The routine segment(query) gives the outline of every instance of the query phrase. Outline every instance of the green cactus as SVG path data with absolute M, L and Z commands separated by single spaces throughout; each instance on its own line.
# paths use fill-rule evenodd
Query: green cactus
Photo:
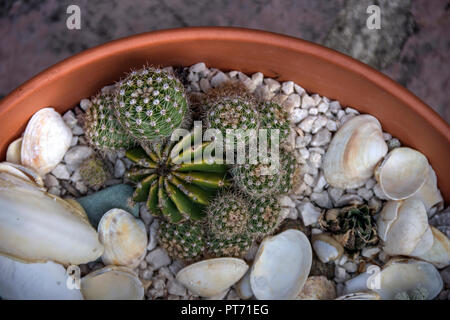
M 228 129 L 234 130 L 238 129 L 243 130 L 247 130 L 252 129 L 257 130 L 259 127 L 259 115 L 256 106 L 255 98 L 248 93 L 243 85 L 233 82 L 229 82 L 219 87 L 207 91 L 206 104 L 209 108 L 206 112 L 206 127 L 211 128 L 218 129 L 222 134 L 224 138 L 232 138 L 236 137 L 238 141 L 243 138 L 240 132 L 236 132 L 227 134 Z M 247 136 L 246 140 L 249 141 Z
M 162 247 L 166 249 L 168 253 L 172 258 L 188 261 L 194 261 L 201 258 L 206 248 L 206 237 L 203 228 L 200 224 L 188 222 L 177 224 L 172 224 L 161 220 L 158 235 L 159 242 Z
M 84 125 L 85 136 L 89 144 L 98 149 L 102 150 L 106 150 L 110 149 L 114 150 L 121 149 L 127 149 L 136 145 L 136 141 L 125 131 L 114 116 L 113 98 L 110 94 L 100 93 L 91 98 L 92 105 L 86 110 Z
M 277 225 L 281 209 L 278 200 L 272 196 L 268 197 L 263 197 L 253 201 L 251 207 L 252 215 L 248 227 L 249 231 L 257 237 L 265 236 L 273 233 Z
M 293 187 L 295 175 L 298 171 L 297 172 L 298 166 L 297 161 L 293 152 L 280 148 L 280 176 L 281 174 L 280 185 L 278 189 L 280 194 L 283 194 L 291 192 Z
M 248 251 L 254 239 L 250 236 L 245 234 L 240 234 L 230 237 L 220 237 L 211 233 L 208 236 L 207 247 L 208 251 L 207 254 L 212 257 L 233 257 L 242 258 Z
M 206 210 L 207 214 L 208 230 L 216 236 L 229 238 L 246 232 L 250 217 L 250 204 L 245 199 L 234 192 L 223 192 L 214 199 L 209 205 Z
M 126 173 L 126 178 L 138 184 L 132 199 L 137 202 L 145 201 L 148 209 L 152 214 L 162 216 L 175 223 L 190 219 L 199 220 L 204 217 L 204 207 L 219 188 L 228 186 L 232 183 L 227 179 L 227 167 L 220 159 L 210 163 L 206 160 L 199 157 L 210 142 L 191 146 L 194 139 L 193 131 L 176 143 L 170 142 L 163 144 L 153 144 L 145 151 L 141 148 L 134 148 L 126 152 L 126 157 L 137 165 Z
M 107 170 L 102 160 L 94 156 L 87 159 L 82 162 L 79 168 L 80 176 L 87 186 L 95 188 L 103 186 L 108 178 Z
M 271 102 L 264 102 L 259 105 L 259 109 L 261 122 L 261 129 L 275 130 L 279 130 L 279 140 L 280 144 L 287 139 L 290 132 L 290 125 L 289 116 L 285 109 L 281 106 L 276 103 L 269 101 Z
M 115 114 L 124 129 L 136 139 L 144 143 L 148 143 L 152 141 L 170 136 L 175 129 L 181 126 L 185 117 L 188 107 L 186 97 L 185 90 L 182 84 L 173 74 L 157 68 L 146 67 L 138 71 L 131 72 L 124 80 L 119 83 L 116 94 L 117 103 L 115 106 Z

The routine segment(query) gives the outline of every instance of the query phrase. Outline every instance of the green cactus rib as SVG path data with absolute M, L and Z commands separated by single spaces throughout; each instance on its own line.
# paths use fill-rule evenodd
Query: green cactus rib
M 137 165 L 126 173 L 126 178 L 137 183 L 133 199 L 137 202 L 146 202 L 146 206 L 152 214 L 165 217 L 172 223 L 178 223 L 189 219 L 200 220 L 205 216 L 204 209 L 219 188 L 232 185 L 227 176 L 227 168 L 225 163 L 207 163 L 199 160 L 194 156 L 200 153 L 197 147 L 191 149 L 185 141 L 192 141 L 193 131 L 176 143 L 171 142 L 154 144 L 146 151 L 141 148 L 134 148 L 126 151 L 126 157 Z M 176 164 L 172 162 L 174 158 L 178 158 L 181 153 L 185 159 L 193 159 L 198 162 Z M 185 147 L 180 149 L 180 143 Z M 179 153 L 173 152 L 179 150 Z
M 221 237 L 216 235 L 212 233 L 209 233 L 207 239 L 207 252 L 208 256 L 213 257 L 231 257 L 242 258 L 249 250 L 253 242 L 253 238 L 249 235 L 245 234 L 240 234 L 229 237 Z
M 84 126 L 85 135 L 89 144 L 99 150 L 110 150 L 127 149 L 136 145 L 136 141 L 125 131 L 114 116 L 114 99 L 112 95 L 105 93 L 100 93 L 91 98 L 92 105 L 86 110 Z
M 253 201 L 251 208 L 252 215 L 249 221 L 249 231 L 257 237 L 269 235 L 273 233 L 277 225 L 281 210 L 278 200 L 272 196 L 270 197 L 263 197 Z
M 124 129 L 138 141 L 149 142 L 170 136 L 174 130 L 182 125 L 188 110 L 185 90 L 181 82 L 171 73 L 157 68 L 146 67 L 140 70 L 131 72 L 126 78 L 119 83 L 116 94 L 117 104 L 115 104 L 115 115 Z
M 287 139 L 290 132 L 290 125 L 289 116 L 285 109 L 281 106 L 271 101 L 261 103 L 258 107 L 261 117 L 261 124 L 260 128 L 270 130 L 279 130 L 279 140 L 280 144 Z M 270 139 L 270 133 L 268 133 L 268 139 Z

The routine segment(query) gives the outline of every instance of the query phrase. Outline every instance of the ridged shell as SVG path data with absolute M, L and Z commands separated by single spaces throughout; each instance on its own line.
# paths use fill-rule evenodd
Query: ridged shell
M 49 261 L 45 263 L 23 263 L 0 255 L 0 298 L 11 300 L 83 300 L 80 290 L 75 288 L 69 289 L 67 285 L 67 281 L 68 277 L 65 269 L 62 265 Z
M 103 215 L 99 223 L 98 228 L 99 238 L 105 249 L 102 258 L 105 265 L 120 265 L 127 266 L 131 268 L 137 267 L 145 256 L 148 240 L 144 223 L 127 212 L 121 209 L 111 209 Z
M 145 291 L 142 283 L 134 272 L 130 268 L 115 266 L 106 266 L 87 275 L 81 279 L 81 292 L 86 300 L 142 300 L 144 297 Z
M 335 134 L 325 155 L 323 165 L 325 179 L 331 186 L 339 188 L 356 188 L 361 186 L 367 182 L 372 176 L 377 163 L 386 155 L 388 148 L 383 138 L 381 126 L 378 120 L 372 116 L 368 115 L 359 115 L 347 121 Z
M 429 166 L 428 161 L 424 155 L 413 149 L 405 147 L 401 147 L 390 151 L 382 162 L 377 167 L 375 171 L 375 177 L 379 183 L 382 190 L 389 199 L 396 200 L 400 200 L 408 198 L 418 191 L 424 184 L 428 175 Z
M 431 232 L 432 230 L 434 240 L 431 248 L 423 254 L 417 257 L 431 263 L 439 269 L 444 268 L 450 264 L 450 241 L 448 237 L 437 229 L 431 226 Z
M 55 168 L 63 158 L 71 143 L 72 137 L 72 131 L 65 123 L 60 114 L 56 112 L 53 108 L 44 108 L 34 114 L 28 123 L 24 134 L 21 149 L 21 160 L 23 165 L 32 168 L 37 171 L 39 175 L 43 176 Z
M 82 215 L 78 210 L 59 197 L 44 192 L 35 184 L 4 172 L 0 172 L 0 253 L 9 256 L 28 262 L 35 262 L 51 260 L 65 265 L 86 263 L 96 260 L 103 252 L 103 245 L 99 242 L 97 232 Z
M 248 269 L 248 266 L 244 260 L 235 258 L 217 258 L 213 259 L 208 259 L 189 265 L 178 272 L 176 279 L 193 293 L 203 297 L 212 297 L 226 290 L 242 278 Z
M 384 244 L 383 250 L 388 254 L 393 256 L 395 255 L 418 256 L 424 253 L 430 249 L 433 243 L 433 235 L 428 223 L 428 217 L 422 202 L 416 199 L 409 198 L 401 201 L 396 201 L 392 200 L 385 203 L 378 220 L 378 229 L 379 237 L 383 240 Z
M 282 300 L 292 300 L 296 298 L 303 287 L 310 272 L 312 261 L 312 250 L 308 238 L 301 231 L 293 229 L 289 229 L 275 236 L 264 239 L 259 248 L 257 253 L 251 270 L 250 281 L 253 293 L 257 299 Z
M 19 138 L 12 142 L 8 147 L 6 155 L 6 161 L 12 163 L 21 164 L 21 150 L 22 142 L 23 138 Z

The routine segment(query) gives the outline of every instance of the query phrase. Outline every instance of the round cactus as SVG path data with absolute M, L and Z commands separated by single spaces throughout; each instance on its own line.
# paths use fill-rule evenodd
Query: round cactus
M 246 232 L 250 216 L 250 205 L 243 197 L 231 192 L 224 192 L 215 198 L 210 204 L 207 209 L 207 219 L 210 232 L 216 236 L 228 238 Z
M 217 88 L 212 89 L 208 91 L 206 101 L 208 108 L 206 112 L 206 127 L 217 129 L 222 133 L 223 137 L 242 139 L 243 132 L 232 131 L 227 134 L 227 130 L 246 130 L 253 129 L 257 130 L 259 126 L 259 115 L 257 111 L 255 99 L 239 84 L 233 82 L 229 82 Z
M 211 233 L 208 237 L 207 245 L 208 251 L 208 255 L 212 257 L 233 257 L 242 258 L 248 251 L 254 239 L 250 236 L 245 234 L 239 234 L 232 237 L 220 237 L 215 235 Z
M 284 108 L 276 103 L 272 102 L 264 102 L 259 105 L 260 118 L 261 124 L 261 129 L 274 130 L 279 130 L 279 142 L 285 141 L 288 136 L 290 132 L 290 125 L 288 113 L 284 109 Z M 268 139 L 270 139 L 270 133 L 268 133 Z
M 125 131 L 115 117 L 114 118 L 113 98 L 110 94 L 100 93 L 91 98 L 92 105 L 87 110 L 85 116 L 84 127 L 85 135 L 89 144 L 98 149 L 102 150 L 113 149 L 111 150 L 132 148 L 137 142 Z
M 284 149 L 280 149 L 280 174 L 281 178 L 278 190 L 280 194 L 287 193 L 291 192 L 293 187 L 294 181 L 294 177 L 297 172 L 297 168 L 298 166 L 297 161 L 293 152 Z
M 126 157 L 137 165 L 125 174 L 127 179 L 138 183 L 132 199 L 136 202 L 145 202 L 148 209 L 152 214 L 163 216 L 175 224 L 189 219 L 200 220 L 205 216 L 204 207 L 219 188 L 231 185 L 227 178 L 227 166 L 220 161 L 210 163 L 205 159 L 199 158 L 210 142 L 206 142 L 199 145 L 190 146 L 194 138 L 193 131 L 176 143 L 169 142 L 159 144 L 153 143 L 145 151 L 141 148 L 134 148 L 126 152 Z
M 177 224 L 172 224 L 161 220 L 158 235 L 159 242 L 163 248 L 165 248 L 170 256 L 175 259 L 190 261 L 200 259 L 206 249 L 206 240 L 204 230 L 200 224 L 188 222 Z
M 116 93 L 117 103 L 115 107 L 115 115 L 124 128 L 128 132 L 138 140 L 146 143 L 158 139 L 170 136 L 174 130 L 179 127 L 182 123 L 188 108 L 186 99 L 185 90 L 182 84 L 172 73 L 156 68 L 147 67 L 137 71 L 131 72 L 124 80 L 120 82 Z
M 273 233 L 277 225 L 278 219 L 280 214 L 281 208 L 277 199 L 273 197 L 263 197 L 253 202 L 251 207 L 252 215 L 249 224 L 249 231 L 258 237 L 267 235 Z
M 95 187 L 100 187 L 104 185 L 104 184 L 108 178 L 108 174 L 105 166 L 102 160 L 96 157 L 90 157 L 82 162 L 79 168 L 80 175 L 87 186 L 97 188 Z

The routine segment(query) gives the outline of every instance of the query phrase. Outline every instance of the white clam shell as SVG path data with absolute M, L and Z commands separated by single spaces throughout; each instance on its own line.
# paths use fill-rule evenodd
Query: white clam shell
M 97 232 L 82 215 L 78 210 L 61 198 L 44 192 L 33 183 L 29 182 L 10 174 L 0 171 L 0 253 L 9 256 L 28 262 L 35 262 L 51 260 L 65 265 L 86 263 L 97 259 L 103 252 L 103 245 L 99 242 Z
M 437 178 L 436 174 L 431 166 L 429 164 L 428 168 L 426 180 L 420 189 L 411 197 L 422 201 L 429 216 L 430 216 L 432 208 L 436 207 L 441 208 L 444 202 L 442 195 L 440 191 L 437 186 Z
M 44 108 L 34 114 L 28 123 L 24 134 L 21 149 L 21 161 L 23 165 L 32 168 L 37 171 L 39 175 L 43 176 L 53 170 L 63 158 L 71 143 L 72 137 L 72 131 L 65 123 L 60 114 L 56 112 L 53 108 Z
M 321 262 L 325 263 L 339 259 L 343 255 L 344 250 L 341 244 L 327 234 L 317 234 L 312 237 L 312 246 L 317 256 Z
M 380 122 L 375 117 L 368 115 L 359 115 L 347 121 L 335 134 L 325 155 L 323 165 L 325 179 L 331 186 L 339 188 L 356 188 L 361 186 L 367 182 L 372 176 L 377 163 L 386 155 L 388 148 L 383 138 Z
M 21 150 L 22 142 L 23 138 L 19 138 L 12 142 L 8 147 L 6 155 L 6 161 L 12 163 L 21 164 Z
M 402 201 L 396 201 L 392 200 L 385 203 L 378 220 L 378 229 L 379 237 L 383 240 L 384 244 L 383 250 L 389 255 L 395 255 L 418 256 L 430 249 L 433 243 L 433 235 L 428 223 L 428 217 L 424 205 L 420 200 L 410 198 Z
M 431 226 L 431 232 L 432 230 L 434 240 L 431 248 L 423 254 L 417 257 L 431 263 L 439 269 L 444 268 L 450 264 L 450 241 L 448 237 L 437 229 Z
M 303 287 L 310 272 L 312 261 L 312 250 L 308 238 L 301 231 L 293 229 L 289 229 L 275 236 L 264 239 L 259 248 L 251 270 L 250 281 L 253 293 L 257 299 L 263 299 L 278 300 L 283 299 L 288 300 L 292 300 L 296 298 Z
M 250 279 L 250 272 L 251 270 L 249 269 L 239 282 L 235 285 L 236 291 L 240 298 L 244 300 L 247 300 L 253 297 L 253 292 L 251 288 Z
M 99 223 L 98 228 L 99 240 L 104 246 L 104 251 L 102 258 L 105 265 L 120 265 L 127 266 L 131 268 L 137 267 L 145 256 L 147 247 L 148 239 L 144 223 L 129 213 L 121 209 L 112 209 L 103 215 Z
M 382 162 L 377 167 L 375 171 L 375 177 L 379 183 L 382 190 L 389 199 L 396 200 L 406 199 L 416 193 L 424 184 L 428 176 L 429 164 L 427 158 L 421 153 L 413 149 L 406 147 L 401 147 L 390 151 Z
M 79 300 L 84 299 L 79 289 L 67 287 L 67 282 L 68 276 L 65 269 L 62 265 L 49 261 L 45 263 L 23 263 L 0 255 L 0 298 L 12 300 Z
M 87 275 L 81 279 L 81 292 L 86 300 L 142 300 L 144 297 L 145 291 L 142 283 L 132 269 L 126 267 L 112 266 L 106 266 Z
M 248 269 L 248 266 L 244 260 L 235 258 L 216 258 L 201 261 L 188 266 L 179 271 L 176 276 L 177 281 L 178 281 L 195 294 L 204 297 L 212 297 L 225 291 L 242 278 Z

